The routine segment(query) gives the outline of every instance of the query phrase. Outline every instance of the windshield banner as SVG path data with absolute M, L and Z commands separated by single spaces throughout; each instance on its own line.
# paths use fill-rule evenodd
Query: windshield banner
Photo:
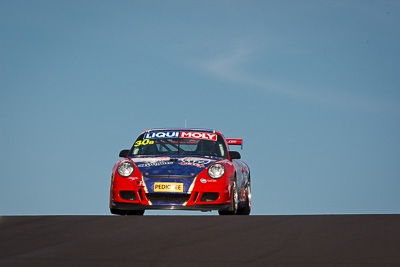
M 168 138 L 185 138 L 202 139 L 206 140 L 217 141 L 217 134 L 212 133 L 196 132 L 189 132 L 181 131 L 183 132 L 175 131 L 169 131 L 167 132 L 156 132 L 146 133 L 143 138 L 144 139 Z

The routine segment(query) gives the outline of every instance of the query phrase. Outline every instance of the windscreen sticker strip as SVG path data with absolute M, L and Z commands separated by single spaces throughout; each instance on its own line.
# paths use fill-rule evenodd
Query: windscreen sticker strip
M 187 138 L 200 139 L 213 141 L 217 141 L 217 134 L 212 133 L 198 132 L 191 132 L 181 131 L 183 132 L 175 131 L 169 131 L 165 132 L 156 132 L 146 133 L 143 138 L 143 139 L 147 139 L 168 138 Z M 138 146 L 140 145 L 139 143 Z

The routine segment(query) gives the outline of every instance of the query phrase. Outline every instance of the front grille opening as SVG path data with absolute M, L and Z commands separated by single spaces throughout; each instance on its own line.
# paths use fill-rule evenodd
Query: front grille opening
M 142 189 L 139 189 L 138 192 L 138 196 L 139 194 L 140 201 L 143 201 L 143 193 Z
M 197 198 L 199 194 L 199 192 L 195 192 L 195 194 L 193 200 L 195 203 L 197 200 Z
M 135 191 L 120 191 L 120 193 L 119 193 L 121 198 L 125 200 L 128 200 L 133 201 L 137 200 L 135 193 Z
M 188 201 L 191 195 L 189 194 L 184 194 L 164 193 L 149 193 L 145 196 L 154 204 L 183 204 L 183 203 Z
M 219 193 L 213 192 L 206 192 L 202 194 L 201 202 L 211 202 L 217 200 L 219 196 Z

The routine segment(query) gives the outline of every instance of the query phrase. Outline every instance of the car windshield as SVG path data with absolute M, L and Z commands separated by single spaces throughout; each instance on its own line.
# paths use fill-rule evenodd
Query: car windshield
M 222 137 L 214 133 L 213 140 L 207 139 L 207 135 L 203 138 L 204 134 L 202 135 L 196 135 L 200 138 L 164 138 L 169 135 L 158 135 L 158 136 L 147 134 L 142 134 L 135 142 L 131 151 L 131 156 L 164 155 L 190 155 L 209 156 L 227 158 L 227 151 Z

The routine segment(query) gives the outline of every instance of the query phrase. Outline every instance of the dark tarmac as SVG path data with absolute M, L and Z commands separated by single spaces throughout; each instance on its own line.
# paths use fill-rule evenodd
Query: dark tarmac
M 216 266 L 400 266 L 400 215 L 324 215 L 268 216 L 203 216 L 35 216 L 0 216 L 0 266 L 205 266 L 209 267 Z

